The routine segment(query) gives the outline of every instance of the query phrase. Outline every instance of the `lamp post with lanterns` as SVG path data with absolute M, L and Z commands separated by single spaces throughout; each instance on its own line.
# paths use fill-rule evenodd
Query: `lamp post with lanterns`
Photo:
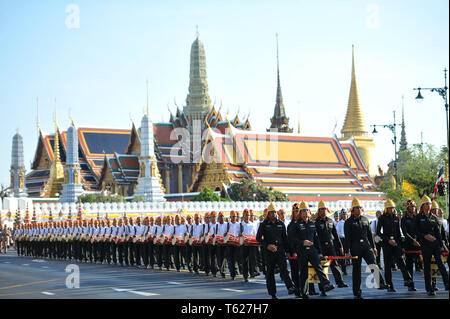
M 449 129 L 448 98 L 447 93 L 448 89 L 447 84 L 447 70 L 445 67 L 444 72 L 444 87 L 436 88 L 424 88 L 418 87 L 413 90 L 418 90 L 418 94 L 416 97 L 416 101 L 420 103 L 424 100 L 424 98 L 421 93 L 421 90 L 428 90 L 432 92 L 436 92 L 443 98 L 446 115 L 447 145 L 447 155 L 449 151 L 450 138 L 449 135 Z M 445 194 L 446 192 L 446 206 L 447 214 L 449 214 L 449 200 L 448 196 L 449 190 L 449 182 L 448 167 L 447 163 L 446 175 L 446 180 L 444 183 L 446 189 Z M 447 161 L 448 163 L 448 154 L 447 156 Z
M 393 113 L 394 120 L 392 124 L 379 124 L 369 125 L 374 128 L 373 129 L 372 134 L 377 134 L 378 132 L 376 128 L 378 127 L 387 128 L 393 133 L 393 139 L 391 140 L 395 150 L 394 159 L 394 176 L 396 184 L 396 188 L 397 186 L 397 180 L 398 182 L 397 175 L 397 164 L 398 160 L 397 147 L 397 139 L 396 128 L 397 126 L 401 126 L 401 124 L 397 123 L 396 122 L 395 110 Z

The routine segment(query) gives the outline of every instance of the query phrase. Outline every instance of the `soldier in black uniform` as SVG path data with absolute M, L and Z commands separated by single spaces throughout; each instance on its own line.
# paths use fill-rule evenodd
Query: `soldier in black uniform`
M 375 275 L 375 279 L 378 279 L 378 289 L 386 289 L 387 287 L 384 282 L 380 269 L 376 264 L 375 256 L 376 252 L 369 224 L 369 220 L 365 217 L 361 215 L 361 206 L 358 199 L 355 197 L 352 202 L 351 217 L 345 221 L 344 228 L 346 247 L 347 247 L 346 256 L 350 256 L 348 249 L 352 256 L 357 257 L 352 263 L 353 268 L 352 273 L 352 286 L 355 299 L 362 299 L 361 280 L 361 269 L 362 257 L 370 267 L 371 271 Z
M 312 266 L 318 276 L 320 283 L 319 287 L 323 294 L 335 288 L 334 287 L 327 278 L 323 270 L 320 259 L 322 255 L 322 248 L 316 229 L 315 223 L 310 220 L 310 211 L 307 205 L 303 200 L 300 205 L 300 219 L 290 228 L 289 237 L 289 242 L 291 246 L 291 250 L 296 252 L 294 256 L 298 254 L 298 258 L 300 273 L 300 290 L 302 298 L 307 299 L 309 291 L 308 276 L 308 261 Z
M 402 273 L 405 284 L 410 288 L 413 284 L 411 276 L 407 270 L 402 255 L 402 245 L 400 229 L 400 221 L 395 212 L 395 203 L 391 200 L 387 198 L 385 205 L 385 210 L 383 215 L 378 220 L 376 234 L 382 239 L 381 244 L 383 249 L 385 270 L 385 276 L 388 287 L 388 292 L 395 292 L 392 280 L 392 267 L 395 262 L 398 265 Z M 383 229 L 383 233 L 381 233 L 381 229 Z
M 401 226 L 402 232 L 405 238 L 403 247 L 405 251 L 416 251 L 420 250 L 420 245 L 417 240 L 417 230 L 415 220 L 417 209 L 416 204 L 413 199 L 409 199 L 406 204 L 406 213 L 401 220 Z M 414 264 L 418 258 L 419 255 L 414 253 L 406 253 L 406 268 L 409 273 L 411 277 L 411 283 L 409 287 L 408 286 L 408 291 L 416 291 L 414 285 L 413 276 L 413 272 Z
M 289 245 L 289 251 L 288 255 L 291 273 L 291 277 L 293 282 L 295 286 L 295 293 L 296 297 L 301 298 L 300 288 L 299 290 L 300 284 L 299 264 L 297 258 L 292 256 L 296 255 L 296 251 Z M 287 234 L 291 233 L 292 229 L 298 221 L 299 217 L 299 204 L 295 203 L 292 208 L 292 213 L 290 222 L 287 227 Z M 288 237 L 288 241 L 291 239 Z
M 434 200 L 432 200 L 432 205 L 431 212 L 434 216 L 439 225 L 439 228 L 441 233 L 441 237 L 445 246 L 448 250 L 449 244 L 445 230 L 443 225 L 443 221 L 442 212 L 439 207 L 438 203 Z M 437 282 L 436 277 L 432 278 L 432 282 L 433 290 L 438 291 L 439 289 L 436 284 Z
M 430 213 L 431 205 L 431 201 L 428 196 L 424 195 L 422 199 L 421 205 L 419 213 L 416 217 L 416 225 L 418 233 L 418 240 L 421 246 L 424 265 L 424 272 L 425 286 L 428 296 L 434 296 L 435 294 L 431 281 L 431 261 L 433 255 L 443 279 L 446 291 L 449 289 L 449 283 L 448 274 L 441 260 L 441 250 L 447 250 L 442 239 L 439 224 L 434 216 Z
M 277 211 L 273 203 L 271 203 L 268 208 L 267 218 L 261 224 L 258 230 L 256 238 L 257 240 L 265 250 L 266 264 L 267 268 L 266 277 L 266 283 L 269 295 L 271 295 L 273 299 L 277 299 L 276 294 L 276 289 L 274 271 L 275 265 L 278 265 L 280 271 L 280 275 L 284 282 L 288 290 L 289 294 L 294 294 L 295 289 L 287 270 L 286 259 L 286 253 L 289 249 L 285 226 L 284 223 L 277 219 L 276 212 Z
M 332 219 L 326 216 L 326 212 L 329 211 L 324 202 L 320 201 L 318 208 L 318 216 L 315 222 L 316 229 L 319 239 L 321 243 L 322 251 L 323 256 L 337 256 L 337 250 L 341 251 L 341 255 L 344 255 L 344 251 L 343 246 L 337 233 L 334 223 Z M 349 286 L 344 283 L 342 276 L 342 271 L 340 266 L 336 260 L 332 260 L 330 264 L 331 269 L 336 283 L 339 288 L 344 288 Z M 334 246 L 336 243 L 337 247 Z

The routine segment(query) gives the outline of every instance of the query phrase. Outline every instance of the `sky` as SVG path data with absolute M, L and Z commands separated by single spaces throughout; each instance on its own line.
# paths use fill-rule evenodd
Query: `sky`
M 355 47 L 355 66 L 361 107 L 370 132 L 370 124 L 393 124 L 393 110 L 400 124 L 403 94 L 408 144 L 421 143 L 421 131 L 425 142 L 439 147 L 446 144 L 445 108 L 442 98 L 436 93 L 423 91 L 424 101 L 420 104 L 415 101 L 416 87 L 444 87 L 444 68 L 448 68 L 449 54 L 449 5 L 447 0 L 350 1 L 256 0 L 201 1 L 75 0 L 71 1 L 57 0 L 0 0 L 0 151 L 0 183 L 9 186 L 12 138 L 18 128 L 24 140 L 25 165 L 28 172 L 37 146 L 37 116 L 43 132 L 54 133 L 53 118 L 56 100 L 58 124 L 64 131 L 70 124 L 70 113 L 77 126 L 131 128 L 131 120 L 139 125 L 146 103 L 146 78 L 149 83 L 150 116 L 154 122 L 169 121 L 169 110 L 174 113 L 177 105 L 182 109 L 188 92 L 190 47 L 196 36 L 196 25 L 205 48 L 209 91 L 212 101 L 231 117 L 238 112 L 241 119 L 248 116 L 254 130 L 264 130 L 269 127 L 276 96 L 276 33 L 278 33 L 281 85 L 286 111 L 295 132 L 300 119 L 301 134 L 307 136 L 339 136 L 346 113 L 350 85 L 352 43 Z M 384 169 L 394 156 L 391 130 L 379 128 L 375 138 L 374 161 Z

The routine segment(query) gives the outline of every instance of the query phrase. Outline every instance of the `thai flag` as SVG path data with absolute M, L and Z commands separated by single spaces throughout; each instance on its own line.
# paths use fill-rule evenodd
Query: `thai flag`
M 440 170 L 438 174 L 438 178 L 434 187 L 434 194 L 432 199 L 435 199 L 438 191 L 438 187 L 441 183 L 445 181 L 445 165 L 441 167 Z

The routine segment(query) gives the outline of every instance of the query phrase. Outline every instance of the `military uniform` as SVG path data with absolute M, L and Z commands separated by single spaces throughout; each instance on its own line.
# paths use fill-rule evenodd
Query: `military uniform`
M 208 269 L 212 274 L 215 278 L 218 270 L 217 265 L 217 246 L 216 246 L 209 243 L 206 246 L 206 258 L 209 260 L 205 263 L 208 265 Z M 216 218 L 216 214 L 214 211 L 210 213 L 210 218 L 215 221 L 214 222 L 210 222 L 208 226 L 208 232 L 212 238 L 216 235 L 217 225 Z
M 226 278 L 225 269 L 225 261 L 227 257 L 227 246 L 223 245 L 216 245 L 217 266 L 222 278 Z M 216 225 L 216 229 L 215 232 L 216 236 L 220 236 L 224 237 L 226 234 L 228 227 L 228 223 L 224 221 L 224 217 L 223 212 L 219 212 L 219 221 Z
M 395 262 L 399 267 L 402 273 L 405 283 L 410 288 L 413 284 L 412 279 L 410 274 L 407 270 L 402 255 L 402 243 L 400 229 L 400 221 L 394 213 L 389 214 L 386 209 L 391 208 L 395 208 L 395 204 L 389 199 L 387 199 L 385 206 L 385 213 L 379 218 L 377 228 L 377 234 L 381 239 L 384 257 L 385 273 L 385 277 L 389 292 L 395 292 L 392 280 L 392 267 Z M 394 245 L 391 245 L 390 241 L 395 241 Z M 381 233 L 381 229 L 383 229 L 383 233 Z
M 325 214 L 324 218 L 318 217 L 315 222 L 316 230 L 321 244 L 322 250 L 322 254 L 325 256 L 337 256 L 337 251 L 343 250 L 343 246 L 337 233 L 334 221 L 330 217 L 329 219 Z M 340 266 L 336 260 L 332 260 L 330 264 L 331 269 L 336 283 L 339 288 L 348 287 L 343 281 L 342 275 L 342 271 Z M 319 211 L 322 208 L 326 209 L 325 203 L 321 200 L 318 207 Z
M 320 282 L 319 288 L 324 292 L 325 292 L 335 288 L 331 285 L 324 272 L 321 264 L 320 257 L 322 254 L 322 250 L 321 243 L 317 234 L 315 223 L 309 219 L 308 215 L 306 219 L 300 219 L 290 227 L 290 231 L 288 234 L 289 242 L 291 246 L 291 251 L 297 252 L 300 274 L 300 287 L 299 285 L 300 292 L 303 298 L 307 298 L 309 293 L 308 274 L 308 261 L 316 272 Z M 303 200 L 300 205 L 300 214 L 309 214 L 309 207 Z M 310 246 L 305 245 L 305 241 L 309 241 L 313 244 Z
M 248 276 L 253 276 L 256 272 L 256 248 L 258 247 L 252 246 L 241 246 L 241 258 L 243 274 L 245 280 L 247 280 Z M 244 213 L 244 221 L 241 222 L 242 235 L 256 236 L 256 225 L 249 221 L 245 223 L 245 210 Z
M 449 287 L 449 283 L 448 274 L 441 260 L 441 248 L 445 247 L 441 235 L 441 231 L 438 223 L 434 215 L 429 212 L 427 213 L 421 209 L 425 203 L 431 203 L 431 201 L 425 194 L 422 200 L 420 213 L 416 217 L 416 224 L 418 235 L 418 242 L 420 243 L 422 252 L 424 267 L 424 271 L 425 287 L 428 295 L 435 295 L 435 293 L 431 281 L 431 261 L 433 255 L 439 269 L 447 291 Z M 435 237 L 434 241 L 425 238 L 428 234 Z
M 404 237 L 405 237 L 404 246 L 405 251 L 416 251 L 420 250 L 420 247 L 414 245 L 414 242 L 417 242 L 417 229 L 415 221 L 415 215 L 411 214 L 407 212 L 401 220 L 401 227 Z M 406 253 L 406 260 L 405 264 L 407 270 L 411 276 L 411 280 L 413 281 L 413 277 L 414 273 L 414 265 L 417 261 L 419 255 L 414 253 Z M 407 203 L 407 211 L 409 205 L 416 207 L 416 204 L 412 200 Z M 409 290 L 413 291 L 417 290 L 414 287 L 414 282 L 409 286 Z
M 358 258 L 353 260 L 352 282 L 353 282 L 352 286 L 354 297 L 360 299 L 361 297 L 361 267 L 362 259 L 364 259 L 371 268 L 371 272 L 375 274 L 375 278 L 379 277 L 379 289 L 384 289 L 388 287 L 385 284 L 380 270 L 376 263 L 375 257 L 373 252 L 374 244 L 370 228 L 369 221 L 367 218 L 361 215 L 358 217 L 352 214 L 345 222 L 344 227 L 346 246 L 347 248 L 346 253 L 350 250 L 351 255 Z M 352 202 L 352 211 L 357 207 L 361 207 L 358 199 L 354 198 Z
M 280 275 L 284 282 L 290 294 L 294 293 L 295 289 L 287 270 L 286 259 L 286 254 L 289 250 L 289 247 L 286 232 L 286 228 L 283 222 L 282 222 L 275 217 L 274 221 L 267 219 L 263 221 L 258 230 L 256 238 L 265 251 L 267 265 L 266 282 L 268 293 L 274 298 L 276 298 L 276 289 L 274 271 L 275 265 L 278 265 L 280 271 Z M 276 209 L 272 202 L 268 209 L 268 214 L 272 214 L 276 213 Z M 269 245 L 273 245 L 276 247 L 276 251 L 269 250 Z

